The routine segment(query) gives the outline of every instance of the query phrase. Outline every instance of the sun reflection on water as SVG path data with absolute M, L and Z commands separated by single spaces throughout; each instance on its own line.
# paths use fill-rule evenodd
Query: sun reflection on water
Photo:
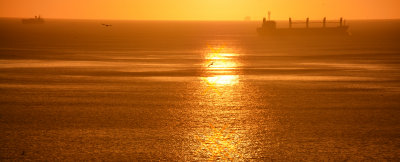
M 209 46 L 209 50 L 207 52 L 205 56 L 205 60 L 204 65 L 207 69 L 208 70 L 230 69 L 236 69 L 238 65 L 237 66 L 237 62 L 233 59 L 235 58 L 239 55 L 237 54 L 229 51 L 232 51 L 232 49 L 225 48 L 224 46 L 220 47 L 217 47 L 213 48 Z
M 238 83 L 239 82 L 238 79 L 239 78 L 238 75 L 215 75 L 217 76 L 207 77 L 203 78 L 203 80 L 207 82 L 208 85 L 219 86 L 233 85 Z
M 203 157 L 207 157 L 211 160 L 231 160 L 241 158 L 241 149 L 240 145 L 239 134 L 232 130 L 237 130 L 238 126 L 227 127 L 228 123 L 232 123 L 235 118 L 224 118 L 227 120 L 218 120 L 219 117 L 223 118 L 226 114 L 221 112 L 230 113 L 236 113 L 236 110 L 225 110 L 226 106 L 242 105 L 235 100 L 241 91 L 239 82 L 240 78 L 237 73 L 238 63 L 237 59 L 239 55 L 230 48 L 223 46 L 216 46 L 214 47 L 208 46 L 208 50 L 204 55 L 204 60 L 203 64 L 204 70 L 204 77 L 201 77 L 201 81 L 204 88 L 199 102 L 205 105 L 209 105 L 205 108 L 213 111 L 203 111 L 202 115 L 209 114 L 217 118 L 217 120 L 208 120 L 211 129 L 199 129 L 194 137 L 198 143 L 197 147 L 193 149 L 196 150 L 196 154 Z M 224 125 L 223 128 L 216 128 L 212 125 Z
M 238 54 L 231 52 L 234 50 L 224 47 L 226 46 L 220 46 L 214 47 L 208 46 L 208 49 L 205 55 L 204 60 L 205 71 L 208 76 L 201 78 L 203 82 L 206 87 L 205 92 L 209 95 L 213 92 L 209 91 L 211 89 L 220 96 L 223 95 L 219 92 L 222 90 L 224 92 L 232 92 L 232 87 L 228 88 L 222 88 L 225 86 L 233 86 L 239 82 L 239 75 L 233 75 L 238 65 L 235 59 L 238 55 Z M 227 95 L 233 95 L 231 94 L 224 94 Z
M 195 136 L 197 141 L 200 142 L 200 146 L 197 152 L 197 154 L 206 154 L 209 158 L 209 160 L 218 160 L 216 159 L 225 160 L 233 160 L 233 159 L 242 157 L 238 149 L 238 145 L 240 141 L 236 133 L 232 130 L 228 130 L 226 124 L 223 128 L 219 129 L 215 128 L 212 124 L 210 124 L 210 128 L 211 128 L 210 132 L 206 135 L 200 136 Z

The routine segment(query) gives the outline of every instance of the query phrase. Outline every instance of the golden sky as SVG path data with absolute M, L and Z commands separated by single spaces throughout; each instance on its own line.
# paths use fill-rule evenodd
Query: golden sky
M 0 17 L 32 17 L 39 14 L 47 18 L 62 18 L 85 19 L 123 19 L 146 20 L 243 20 L 245 16 L 249 16 L 253 19 L 261 19 L 270 9 L 273 19 L 286 19 L 290 17 L 301 19 L 308 17 L 312 19 L 319 19 L 325 16 L 331 18 L 345 17 L 347 19 L 396 19 L 400 18 L 400 0 L 0 0 Z

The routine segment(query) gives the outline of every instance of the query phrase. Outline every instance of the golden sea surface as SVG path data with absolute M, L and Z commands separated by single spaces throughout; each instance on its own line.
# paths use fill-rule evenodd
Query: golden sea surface
M 36 160 L 41 161 L 70 160 L 141 161 L 206 161 L 210 160 L 229 161 L 377 161 L 385 160 L 398 161 L 400 156 L 400 30 L 400 20 L 376 21 L 349 21 L 351 37 L 308 38 L 300 37 L 268 38 L 256 36 L 255 29 L 260 22 L 209 22 L 149 21 L 49 20 L 43 25 L 23 25 L 18 19 L 0 19 L 0 160 Z M 100 23 L 111 23 L 113 27 L 104 27 Z

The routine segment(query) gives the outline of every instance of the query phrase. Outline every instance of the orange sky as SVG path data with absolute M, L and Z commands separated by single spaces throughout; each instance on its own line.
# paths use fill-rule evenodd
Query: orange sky
M 0 17 L 31 17 L 40 13 L 43 17 L 50 18 L 96 19 L 124 19 L 147 20 L 243 20 L 245 16 L 249 16 L 253 19 L 259 19 L 265 15 L 269 9 L 272 13 L 272 19 L 287 19 L 289 16 L 300 19 L 307 17 L 314 19 L 319 19 L 325 16 L 332 19 L 340 17 L 344 17 L 348 19 L 391 19 L 400 18 L 400 0 L 62 0 L 0 0 Z

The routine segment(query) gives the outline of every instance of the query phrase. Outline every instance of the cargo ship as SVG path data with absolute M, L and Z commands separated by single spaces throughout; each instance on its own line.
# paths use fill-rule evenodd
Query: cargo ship
M 330 22 L 327 22 L 326 18 L 323 19 L 322 22 L 310 22 L 309 18 L 307 18 L 305 22 L 294 22 L 290 17 L 289 20 L 289 24 L 288 28 L 277 28 L 276 26 L 276 22 L 270 20 L 270 15 L 271 13 L 269 11 L 268 16 L 268 21 L 264 16 L 262 26 L 258 28 L 257 29 L 258 34 L 262 36 L 322 36 L 327 35 L 344 36 L 349 35 L 348 29 L 349 27 L 346 23 L 341 17 L 339 21 Z M 319 27 L 309 27 L 310 23 L 318 23 L 323 24 Z M 293 24 L 305 24 L 305 27 L 293 27 Z M 332 24 L 338 24 L 337 26 L 331 27 L 327 27 L 326 25 L 327 23 Z
M 35 16 L 35 18 L 23 19 L 22 18 L 22 23 L 25 24 L 42 24 L 44 23 L 44 19 L 40 17 L 40 14 L 39 16 Z

